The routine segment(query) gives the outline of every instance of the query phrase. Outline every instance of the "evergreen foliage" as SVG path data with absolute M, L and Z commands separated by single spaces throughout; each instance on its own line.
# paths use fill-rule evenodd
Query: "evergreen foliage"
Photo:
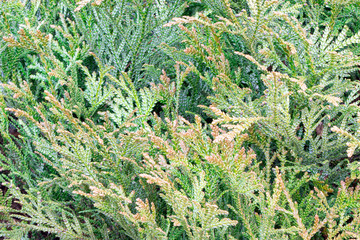
M 0 239 L 194 239 L 360 239 L 360 133 L 359 84 L 360 46 L 359 0 L 319 0 L 187 0 L 67 0 L 63 1 L 17 0 L 0 0 L 0 227 Z

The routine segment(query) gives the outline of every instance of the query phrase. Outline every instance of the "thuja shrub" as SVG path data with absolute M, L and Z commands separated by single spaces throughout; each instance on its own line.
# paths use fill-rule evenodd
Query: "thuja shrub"
M 360 169 L 358 157 L 360 144 L 359 107 L 359 51 L 360 37 L 358 15 L 360 8 L 358 1 L 246 0 L 187 1 L 167 0 L 40 1 L 0 1 L 0 57 L 1 87 L 0 110 L 0 237 L 7 239 L 305 239 L 360 239 Z

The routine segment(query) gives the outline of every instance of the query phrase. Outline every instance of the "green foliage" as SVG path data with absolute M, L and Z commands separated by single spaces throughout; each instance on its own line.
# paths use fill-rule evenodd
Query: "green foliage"
M 119 0 L 114 1 L 105 1 L 92 7 L 78 8 L 74 10 L 79 12 L 74 15 L 75 20 L 80 31 L 93 50 L 104 64 L 115 66 L 114 75 L 118 75 L 121 71 L 126 71 L 131 78 L 136 80 L 137 85 L 143 85 L 155 80 L 147 77 L 143 69 L 143 64 L 154 65 L 158 68 L 169 68 L 169 60 L 159 47 L 162 42 L 171 45 L 176 44 L 180 41 L 179 36 L 179 31 L 174 28 L 164 28 L 161 26 L 170 20 L 170 19 L 181 15 L 185 5 L 184 1 L 174 0 L 170 1 L 160 0 L 141 1 Z M 85 3 L 89 1 L 81 1 Z
M 252 0 L 181 1 L 177 0 L 102 0 L 60 1 L 0 0 L 0 77 L 1 83 L 0 116 L 0 237 L 7 239 L 144 239 L 360 239 L 360 167 L 359 162 L 360 136 L 359 85 L 360 45 L 359 2 L 355 0 L 274 1 Z

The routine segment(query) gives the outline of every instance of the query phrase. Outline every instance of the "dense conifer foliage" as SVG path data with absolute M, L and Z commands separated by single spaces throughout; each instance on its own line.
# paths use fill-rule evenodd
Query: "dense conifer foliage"
M 360 67 L 360 2 L 355 0 L 48 0 L 0 0 L 0 239 L 167 239 L 171 240 L 186 239 L 198 240 L 211 239 L 360 239 Z

